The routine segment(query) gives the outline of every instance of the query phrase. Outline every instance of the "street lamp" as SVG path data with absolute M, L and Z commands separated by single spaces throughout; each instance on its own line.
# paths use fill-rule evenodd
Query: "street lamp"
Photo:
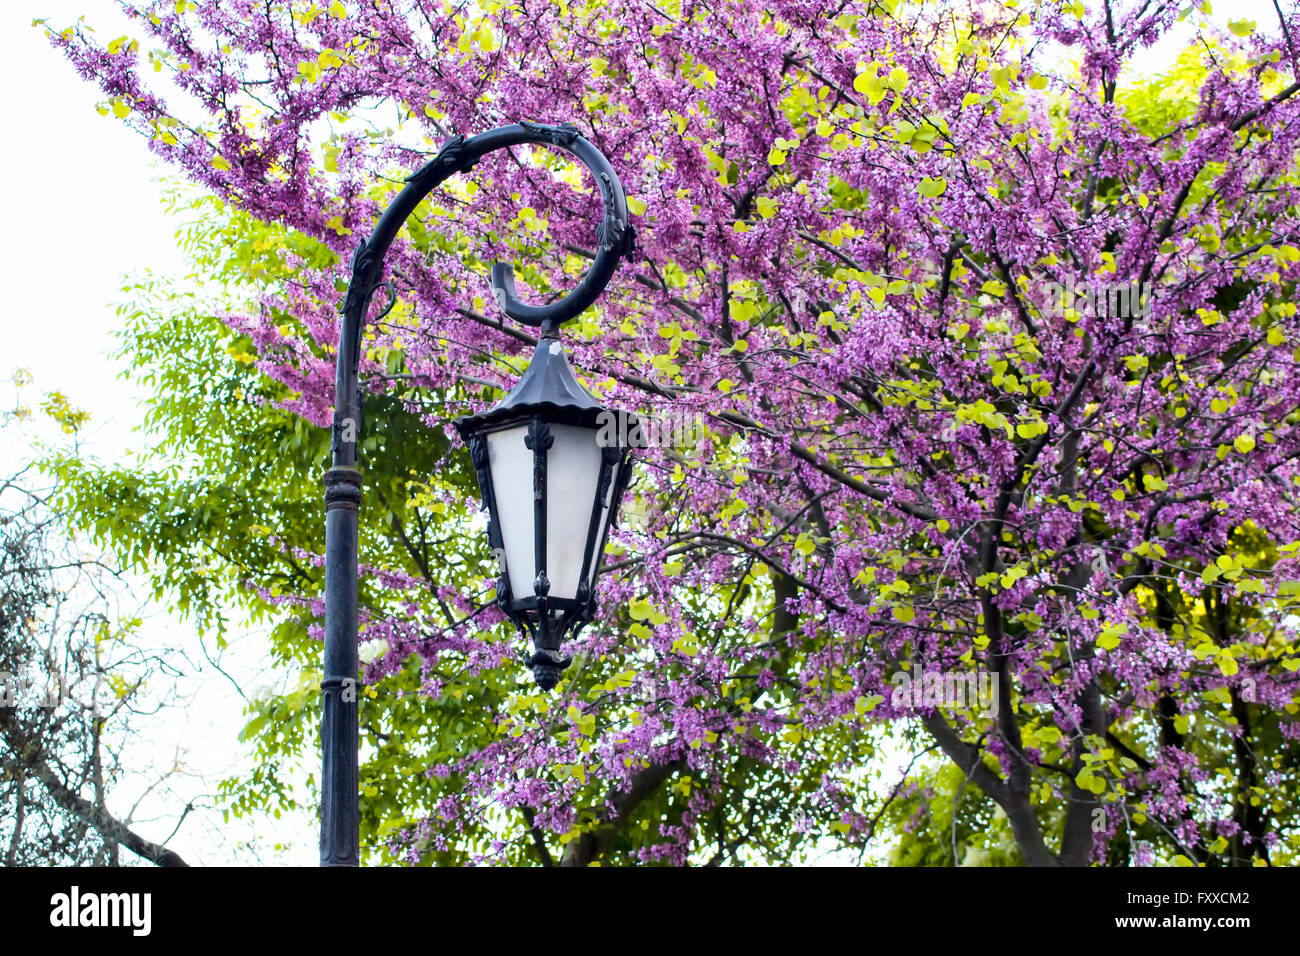
M 470 170 L 483 155 L 498 149 L 531 143 L 549 145 L 570 153 L 590 171 L 600 191 L 603 205 L 593 262 L 577 286 L 556 303 L 533 307 L 517 299 L 511 266 L 497 263 L 490 270 L 494 297 L 506 316 L 542 330 L 537 351 L 526 374 L 500 407 L 456 422 L 470 448 L 489 515 L 489 540 L 503 568 L 497 600 L 510 620 L 533 637 L 535 652 L 529 662 L 539 685 L 552 688 L 567 661 L 560 652 L 562 638 L 590 620 L 595 607 L 595 581 L 607 531 L 629 476 L 627 428 L 605 428 L 607 413 L 575 379 L 558 341 L 558 326 L 580 315 L 604 290 L 622 258 L 631 255 L 633 238 L 623 187 L 608 160 L 572 126 L 523 122 L 448 141 L 430 162 L 413 174 L 353 256 L 337 356 L 331 469 L 325 474 L 326 562 L 322 735 L 323 757 L 320 859 L 323 867 L 359 864 L 357 618 L 358 584 L 358 510 L 361 499 L 361 473 L 357 466 L 357 448 L 362 424 L 358 369 L 362 331 L 371 297 L 383 283 L 383 260 L 395 236 L 424 197 L 453 174 Z

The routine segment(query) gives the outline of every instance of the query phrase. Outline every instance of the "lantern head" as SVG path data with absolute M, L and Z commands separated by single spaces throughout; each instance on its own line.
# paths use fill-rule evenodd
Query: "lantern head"
M 561 653 L 561 644 L 593 619 L 597 604 L 597 581 L 607 536 L 631 476 L 631 449 L 644 444 L 636 418 L 605 409 L 576 379 L 556 333 L 548 326 L 543 333 L 526 373 L 501 404 L 483 413 L 458 419 L 455 424 L 470 451 L 488 518 L 488 540 L 500 570 L 496 599 L 504 614 L 532 641 L 533 652 L 528 662 L 538 686 L 549 691 L 572 660 Z

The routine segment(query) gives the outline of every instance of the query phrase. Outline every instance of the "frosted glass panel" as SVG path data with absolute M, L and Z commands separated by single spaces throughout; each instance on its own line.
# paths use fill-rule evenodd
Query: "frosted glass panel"
M 601 462 L 601 451 L 596 442 L 597 430 L 564 425 L 552 425 L 554 443 L 549 453 L 547 477 L 547 570 L 553 597 L 573 599 L 577 592 Z
M 503 542 L 512 597 L 518 599 L 532 595 L 536 573 L 534 553 L 534 500 L 532 483 L 533 452 L 525 446 L 526 425 L 488 434 L 489 464 Z
M 557 424 L 549 426 L 554 441 L 547 454 L 547 573 L 551 584 L 550 597 L 570 599 L 576 598 L 601 463 L 601 451 L 596 442 L 597 430 Z M 527 424 L 488 434 L 489 463 L 505 553 L 512 598 L 522 599 L 533 595 L 536 575 L 533 480 L 533 452 L 525 444 Z M 616 471 L 601 514 L 599 529 L 602 533 L 617 476 Z
M 612 469 L 610 485 L 604 500 L 598 527 L 598 536 L 588 577 L 591 586 L 594 591 L 597 572 L 603 556 L 604 538 L 613 497 L 618 484 L 618 479 L 623 465 L 615 464 Z

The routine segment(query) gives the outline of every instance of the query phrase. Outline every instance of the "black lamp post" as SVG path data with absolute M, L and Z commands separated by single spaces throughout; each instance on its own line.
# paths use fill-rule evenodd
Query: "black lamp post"
M 592 174 L 602 195 L 603 217 L 598 226 L 595 259 L 580 283 L 558 302 L 532 307 L 517 299 L 511 265 L 493 264 L 491 278 L 495 300 L 506 316 L 541 329 L 541 339 L 526 375 L 498 408 L 456 422 L 469 447 L 489 516 L 489 541 L 503 570 L 496 599 L 509 618 L 533 639 L 535 651 L 529 663 L 540 686 L 552 688 L 568 660 L 561 655 L 561 640 L 591 620 L 595 607 L 595 580 L 607 531 L 629 477 L 627 428 L 609 427 L 611 416 L 575 379 L 558 340 L 559 325 L 580 315 L 603 291 L 622 258 L 630 255 L 634 238 L 622 185 L 608 161 L 574 126 L 522 123 L 450 140 L 429 163 L 412 175 L 353 257 L 338 349 L 331 467 L 326 474 L 326 574 L 322 734 L 323 758 L 320 857 L 322 866 L 359 865 L 358 679 L 357 616 L 358 588 L 358 510 L 361 498 L 361 474 L 357 466 L 357 444 L 362 423 L 358 371 L 362 330 L 371 296 L 382 283 L 383 261 L 391 242 L 420 201 L 451 175 L 471 169 L 482 156 L 494 150 L 529 143 L 546 144 L 572 153 Z

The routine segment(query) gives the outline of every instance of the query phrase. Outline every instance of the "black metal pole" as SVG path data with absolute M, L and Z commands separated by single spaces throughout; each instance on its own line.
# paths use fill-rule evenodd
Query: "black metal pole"
M 356 450 L 363 422 L 358 372 L 362 332 L 371 298 L 381 284 L 384 256 L 396 235 L 419 202 L 453 173 L 468 171 L 488 151 L 529 143 L 549 144 L 575 155 L 593 175 L 603 198 L 603 218 L 598 228 L 596 257 L 578 286 L 557 302 L 537 308 L 517 299 L 511 266 L 494 263 L 491 274 L 494 297 L 504 314 L 528 325 L 558 324 L 583 312 L 604 289 L 622 257 L 630 252 L 632 234 L 622 185 L 607 159 L 572 126 L 523 123 L 497 128 L 467 139 L 459 136 L 447 142 L 431 161 L 410 177 L 351 260 L 352 274 L 344 304 L 337 357 L 331 469 L 325 474 L 326 564 L 322 702 L 322 743 L 323 757 L 320 856 L 321 866 L 359 866 L 359 681 L 357 635 L 358 581 L 358 523 L 362 481 Z

